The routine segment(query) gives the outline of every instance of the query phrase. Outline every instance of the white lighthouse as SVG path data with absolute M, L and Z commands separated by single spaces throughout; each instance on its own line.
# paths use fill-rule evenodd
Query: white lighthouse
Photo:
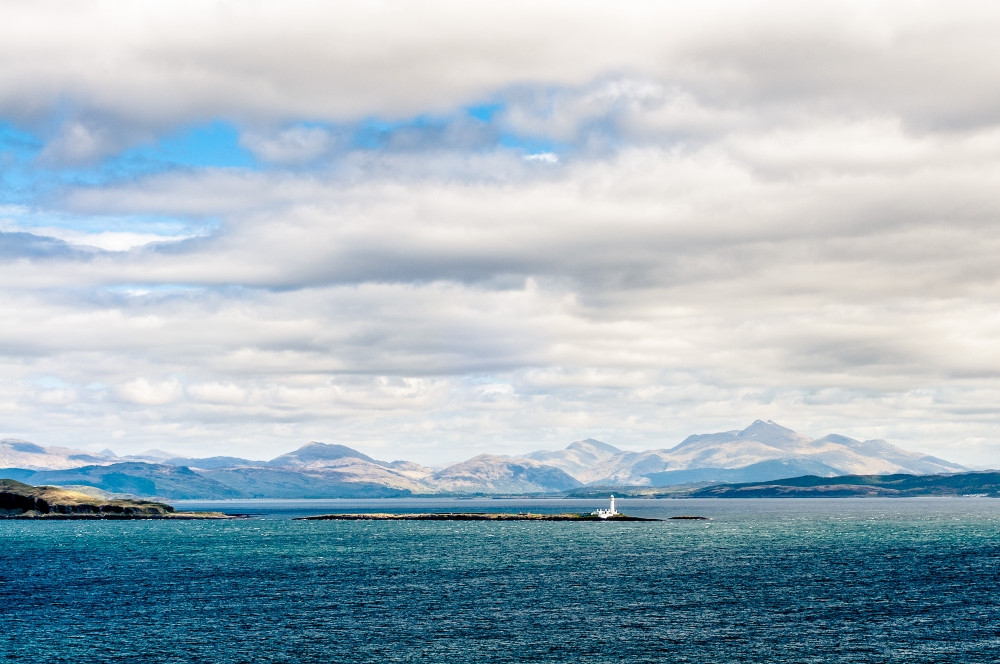
M 615 505 L 615 498 L 612 494 L 610 497 L 610 507 L 607 509 L 599 509 L 591 513 L 595 515 L 602 519 L 606 519 L 618 515 Z

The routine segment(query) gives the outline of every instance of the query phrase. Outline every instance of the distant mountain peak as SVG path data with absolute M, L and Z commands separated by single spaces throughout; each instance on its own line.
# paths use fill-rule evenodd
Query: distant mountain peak
M 735 430 L 715 433 L 690 435 L 673 449 L 678 449 L 704 444 L 710 442 L 714 444 L 724 444 L 728 442 L 735 444 L 750 440 L 780 447 L 784 447 L 790 444 L 799 444 L 809 439 L 788 428 L 782 426 L 771 420 L 762 420 L 758 419 L 742 430 Z
M 781 449 L 794 449 L 810 441 L 809 437 L 801 435 L 790 429 L 780 425 L 771 420 L 756 420 L 748 427 L 737 433 L 736 438 L 740 440 L 750 440 Z
M 583 440 L 575 441 L 562 450 L 546 450 L 529 453 L 525 457 L 557 468 L 571 476 L 577 478 L 604 460 L 622 454 L 621 450 L 604 442 L 589 438 Z
M 740 435 L 749 437 L 763 432 L 772 433 L 784 433 L 798 435 L 790 429 L 782 426 L 771 420 L 762 420 L 758 419 L 740 432 Z
M 567 450 L 585 450 L 589 451 L 594 449 L 613 454 L 617 454 L 623 451 L 614 446 L 592 438 L 588 438 L 583 440 L 575 441 L 567 446 Z
M 352 448 L 338 444 L 331 444 L 313 441 L 291 452 L 279 456 L 271 460 L 267 465 L 276 466 L 301 465 L 327 461 L 334 461 L 346 458 L 352 458 L 375 463 L 374 459 Z

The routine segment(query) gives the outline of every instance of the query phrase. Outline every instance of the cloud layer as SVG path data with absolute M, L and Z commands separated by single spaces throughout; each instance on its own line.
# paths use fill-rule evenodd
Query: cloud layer
M 292 9 L 273 3 L 74 3 L 72 8 L 43 2 L 13 5 L 0 32 L 0 284 L 0 417 L 6 433 L 50 444 L 268 456 L 313 439 L 354 445 L 376 456 L 438 462 L 485 451 L 520 452 L 591 436 L 636 449 L 671 446 L 689 433 L 735 428 L 768 417 L 812 436 L 831 432 L 890 441 L 972 465 L 998 465 L 999 221 L 1000 85 L 993 69 L 1000 12 L 980 3 L 839 3 L 835 5 L 708 3 L 685 9 L 654 3 L 612 8 L 604 3 L 302 3 Z

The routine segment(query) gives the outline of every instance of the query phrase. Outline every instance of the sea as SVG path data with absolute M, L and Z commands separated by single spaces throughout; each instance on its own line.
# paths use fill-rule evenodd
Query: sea
M 1000 661 L 1000 499 L 968 498 L 617 500 L 620 512 L 667 521 L 644 522 L 301 521 L 292 517 L 335 512 L 586 512 L 608 505 L 604 500 L 421 499 L 178 503 L 178 508 L 220 510 L 249 516 L 229 521 L 0 521 L 0 662 L 93 663 L 280 663 L 383 662 L 490 663 L 524 662 L 887 663 Z M 710 520 L 669 520 L 674 516 L 704 516 Z

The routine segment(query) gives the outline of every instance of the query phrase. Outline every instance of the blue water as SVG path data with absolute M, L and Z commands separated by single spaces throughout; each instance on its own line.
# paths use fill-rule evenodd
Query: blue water
M 61 522 L 0 521 L 0 661 L 7 662 L 714 662 L 1000 662 L 1000 500 L 964 499 L 880 499 L 619 501 L 619 510 L 639 516 L 705 515 L 714 520 L 648 523 L 292 521 L 290 516 L 336 511 L 585 511 L 606 505 L 601 501 L 301 501 L 225 503 L 227 511 L 258 514 L 256 518 L 222 522 L 177 521 Z

